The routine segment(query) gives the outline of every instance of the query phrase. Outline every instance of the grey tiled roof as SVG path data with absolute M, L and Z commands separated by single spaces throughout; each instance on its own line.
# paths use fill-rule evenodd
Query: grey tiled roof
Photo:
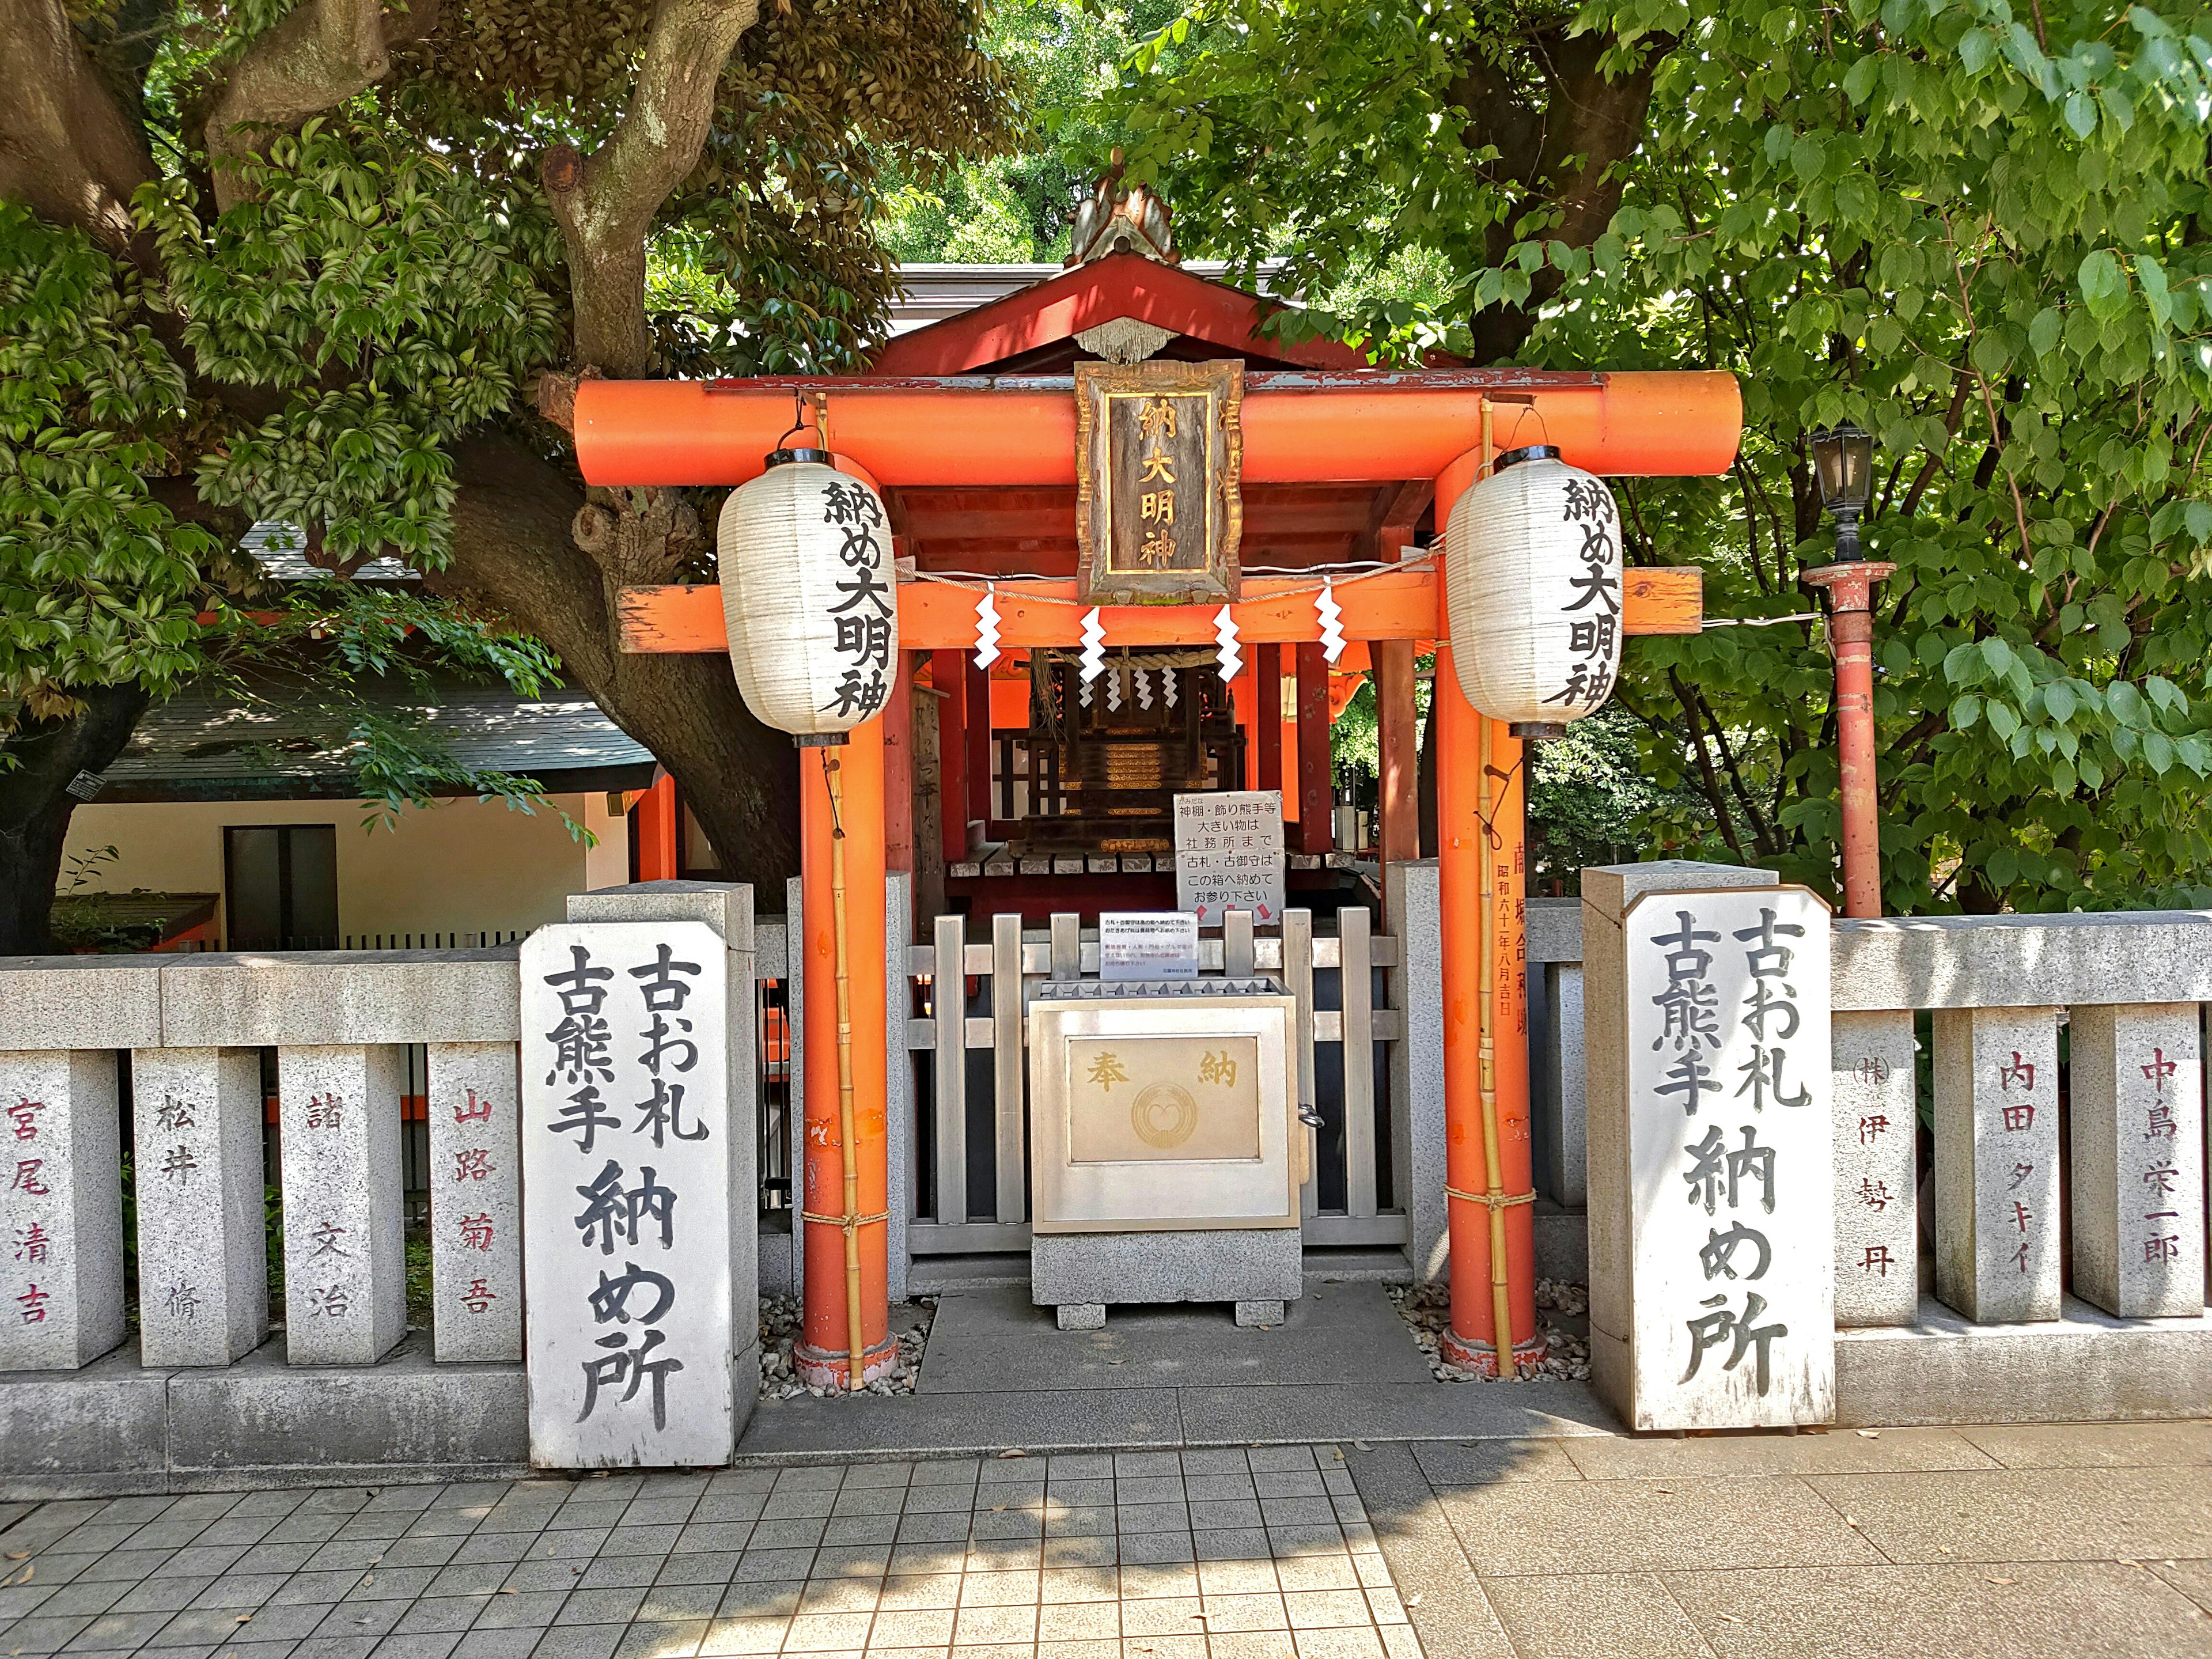
M 328 722 L 306 709 L 239 702 L 196 689 L 150 708 L 123 756 L 106 771 L 100 801 L 349 796 L 357 793 L 348 750 L 324 741 Z M 538 778 L 551 788 L 640 788 L 650 781 L 653 757 L 619 729 L 583 692 L 562 688 L 526 700 L 502 686 L 440 681 L 428 692 L 407 684 L 392 684 L 380 700 L 394 711 L 417 710 L 432 719 L 457 758 L 477 770 L 501 770 Z

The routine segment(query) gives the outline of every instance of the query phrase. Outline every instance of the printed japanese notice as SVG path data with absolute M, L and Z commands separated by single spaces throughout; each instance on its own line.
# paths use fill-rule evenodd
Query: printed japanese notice
M 1198 971 L 1198 918 L 1188 912 L 1102 913 L 1099 919 L 1100 977 L 1108 981 L 1150 981 L 1196 977 Z
M 554 1467 L 712 1465 L 728 1462 L 734 1436 L 726 956 L 722 939 L 703 922 L 577 923 L 540 929 L 524 945 L 521 960 L 525 1273 L 529 1300 L 526 1340 L 532 1463 Z
M 1784 1425 L 1830 1421 L 1834 1402 L 1829 915 L 1819 898 L 1801 888 L 1647 892 L 1626 911 L 1626 1051 L 1633 1240 L 1633 1425 L 1638 1430 Z
M 1238 791 L 1179 794 L 1176 797 L 1176 902 L 1179 909 L 1194 913 L 1200 927 L 1219 927 L 1230 909 L 1249 910 L 1256 925 L 1280 924 L 1285 901 L 1285 866 L 1280 791 Z

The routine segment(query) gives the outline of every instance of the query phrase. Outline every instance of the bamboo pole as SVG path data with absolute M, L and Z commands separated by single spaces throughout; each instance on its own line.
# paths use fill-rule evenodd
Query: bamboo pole
M 1492 792 L 1491 769 L 1493 721 L 1484 716 L 1480 724 L 1477 804 L 1482 841 L 1483 878 L 1479 890 L 1478 1055 L 1480 1124 L 1485 1160 L 1492 1300 L 1497 1375 L 1502 1377 L 1518 1370 L 1514 1353 L 1506 1260 L 1504 1194 L 1496 1082 L 1496 1016 L 1495 883 L 1492 874 L 1488 840 L 1498 799 Z
M 842 1230 L 845 1267 L 848 1344 L 848 1391 L 859 1392 L 864 1389 L 865 1348 L 861 1267 L 858 1230 L 860 1218 L 860 1181 L 852 1053 L 852 1024 L 842 767 L 824 749 L 823 764 L 831 810 L 831 880 L 834 933 L 840 1130 L 843 1194 Z

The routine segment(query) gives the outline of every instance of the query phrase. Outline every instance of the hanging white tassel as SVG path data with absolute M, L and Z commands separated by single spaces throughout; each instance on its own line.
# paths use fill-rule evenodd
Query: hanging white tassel
M 1224 683 L 1232 682 L 1243 666 L 1237 631 L 1229 605 L 1224 605 L 1214 617 L 1219 676 Z
M 1342 653 L 1346 642 L 1341 623 L 1341 611 L 1333 595 L 1333 579 L 1325 578 L 1323 587 L 1316 596 L 1316 606 L 1321 626 L 1321 637 L 1326 661 L 1333 666 Z
M 1122 669 L 1117 665 L 1107 673 L 1107 708 L 1109 713 L 1119 712 L 1123 701 L 1121 690 Z
M 1176 670 L 1171 665 L 1162 670 L 1165 706 L 1170 709 L 1176 708 L 1178 696 Z
M 975 668 L 987 671 L 1001 655 L 998 647 L 1000 618 L 995 605 L 995 584 L 988 584 L 976 605 L 977 634 L 973 660 Z
M 1138 708 L 1141 711 L 1150 711 L 1152 701 L 1150 671 L 1140 667 L 1133 671 L 1134 692 Z

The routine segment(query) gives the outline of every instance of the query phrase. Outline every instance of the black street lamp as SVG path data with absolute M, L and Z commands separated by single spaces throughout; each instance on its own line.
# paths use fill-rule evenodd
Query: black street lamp
M 1838 562 L 1856 562 L 1861 557 L 1858 536 L 1859 519 L 1870 501 L 1873 441 L 1869 434 L 1850 423 L 1809 433 L 1808 444 L 1824 508 L 1836 518 Z

